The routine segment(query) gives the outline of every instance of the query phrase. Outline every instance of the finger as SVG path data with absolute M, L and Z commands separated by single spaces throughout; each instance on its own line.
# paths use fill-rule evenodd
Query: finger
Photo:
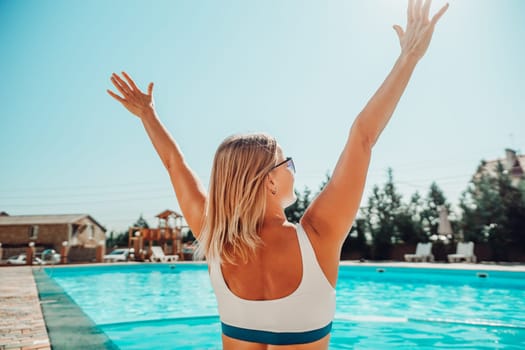
M 130 94 L 129 93 L 124 87 L 117 79 L 115 76 L 112 76 L 111 79 L 112 82 L 119 92 L 125 97 L 126 97 Z
M 107 90 L 108 94 L 114 98 L 118 101 L 122 103 L 125 101 L 125 100 L 116 94 L 109 90 Z
M 132 91 L 130 87 L 128 85 L 121 77 L 114 73 L 112 76 L 118 83 L 121 87 L 127 91 L 128 91 L 128 93 Z
M 414 17 L 417 19 L 421 18 L 421 4 L 422 0 L 417 0 L 414 9 Z
M 432 0 L 427 0 L 423 6 L 422 15 L 425 20 L 428 19 Z
M 414 4 L 414 0 L 409 0 L 407 11 L 407 18 L 409 22 L 413 21 L 414 19 L 414 10 L 413 12 Z
M 394 25 L 393 27 L 397 34 L 400 40 L 402 40 L 403 36 L 404 36 L 404 32 L 402 28 L 398 25 Z
M 135 83 L 127 73 L 123 71 L 122 73 L 124 77 L 125 77 L 132 89 L 132 90 L 136 91 L 140 91 L 140 90 Z
M 114 72 L 111 77 L 112 78 L 110 78 L 114 85 L 120 87 L 122 89 L 124 89 L 126 84 L 118 77 Z
M 155 83 L 151 82 L 148 87 L 148 95 L 151 96 L 152 96 L 152 95 L 154 84 Z
M 444 13 L 445 13 L 449 6 L 449 3 L 448 3 L 442 7 L 439 11 L 439 12 L 434 15 L 431 21 L 432 25 L 435 25 Z
M 123 95 L 127 96 L 132 94 L 133 90 L 130 87 L 121 77 L 116 74 L 113 74 L 113 79 L 116 81 L 123 91 Z

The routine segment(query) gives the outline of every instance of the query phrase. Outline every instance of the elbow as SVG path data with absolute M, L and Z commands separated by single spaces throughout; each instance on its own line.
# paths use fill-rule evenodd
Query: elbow
M 373 134 L 358 117 L 353 124 L 350 132 L 352 136 L 359 140 L 359 144 L 361 144 L 364 150 L 371 150 L 376 143 L 377 139 Z
M 178 163 L 176 158 L 173 156 L 172 156 L 169 155 L 162 158 L 161 158 L 164 165 L 168 172 L 174 171 L 178 171 L 177 167 L 180 167 L 179 163 Z

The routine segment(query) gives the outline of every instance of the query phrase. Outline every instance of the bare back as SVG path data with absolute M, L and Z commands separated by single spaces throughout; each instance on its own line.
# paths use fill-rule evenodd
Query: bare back
M 264 243 L 258 250 L 254 259 L 246 264 L 238 263 L 237 265 L 227 264 L 222 264 L 222 274 L 230 291 L 240 298 L 247 300 L 271 300 L 280 299 L 288 296 L 296 290 L 301 282 L 303 271 L 300 246 L 297 237 L 295 226 L 289 223 L 276 227 L 266 227 L 261 230 L 260 235 Z M 245 350 L 282 349 L 313 350 L 328 349 L 329 335 L 317 341 L 311 343 L 298 345 L 272 345 L 247 342 L 231 338 L 222 334 L 224 350 L 235 349 Z M 331 285 L 335 287 L 335 281 L 337 277 L 338 259 L 318 258 L 326 255 L 317 243 L 319 239 L 308 227 L 304 229 L 311 243 L 320 266 Z

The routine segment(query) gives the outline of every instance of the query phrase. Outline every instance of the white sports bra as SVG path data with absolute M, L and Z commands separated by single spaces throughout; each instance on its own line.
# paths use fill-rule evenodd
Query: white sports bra
M 219 312 L 223 333 L 227 336 L 246 341 L 276 345 L 304 344 L 318 340 L 330 333 L 335 312 L 335 291 L 325 276 L 317 261 L 314 251 L 302 226 L 298 224 L 296 228 L 301 253 L 303 270 L 302 279 L 297 289 L 288 296 L 272 300 L 248 300 L 240 298 L 230 291 L 226 284 L 219 264 L 210 264 L 210 278 L 217 299 Z

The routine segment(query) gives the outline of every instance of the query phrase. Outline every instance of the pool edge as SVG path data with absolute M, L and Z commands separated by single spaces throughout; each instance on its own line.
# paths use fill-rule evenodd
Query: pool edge
M 37 289 L 41 307 L 49 338 L 50 344 L 53 350 L 68 349 L 100 349 L 117 350 L 119 349 L 107 336 L 103 331 L 99 329 L 91 319 L 83 312 L 54 280 L 42 269 L 33 269 L 33 275 Z

